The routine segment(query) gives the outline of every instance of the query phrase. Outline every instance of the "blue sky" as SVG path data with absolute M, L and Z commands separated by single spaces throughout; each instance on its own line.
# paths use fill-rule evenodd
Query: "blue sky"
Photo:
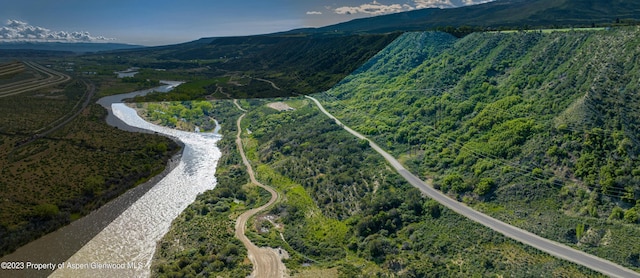
M 290 30 L 295 28 L 324 26 L 357 18 L 430 7 L 438 7 L 445 8 L 484 2 L 489 0 L 348 0 L 344 1 L 324 0 L 153 0 L 0 0 L 0 41 L 16 40 L 107 41 L 148 45 L 159 45 L 177 43 L 194 40 L 202 37 L 233 36 L 259 34 Z

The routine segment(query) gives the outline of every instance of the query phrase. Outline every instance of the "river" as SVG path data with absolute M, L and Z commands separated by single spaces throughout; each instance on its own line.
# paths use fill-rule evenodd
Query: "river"
M 45 236 L 19 249 L 15 253 L 3 258 L 3 261 L 30 261 L 36 263 L 51 264 L 47 270 L 35 270 L 16 272 L 12 271 L 11 276 L 36 277 L 46 276 L 52 272 L 51 267 L 56 267 L 50 277 L 148 277 L 150 273 L 150 265 L 157 243 L 168 230 L 172 221 L 194 200 L 198 194 L 214 188 L 216 184 L 215 169 L 221 154 L 215 143 L 222 137 L 216 133 L 196 133 L 180 131 L 148 123 L 138 116 L 135 110 L 119 102 L 123 99 L 148 93 L 148 90 L 104 98 L 98 102 L 109 110 L 108 123 L 121 129 L 157 133 L 175 138 L 185 145 L 179 160 L 173 162 L 175 167 L 160 180 L 152 184 L 132 189 L 96 211 L 51 234 Z M 180 83 L 172 83 L 155 89 L 168 91 Z M 0 276 L 8 274 L 0 270 Z

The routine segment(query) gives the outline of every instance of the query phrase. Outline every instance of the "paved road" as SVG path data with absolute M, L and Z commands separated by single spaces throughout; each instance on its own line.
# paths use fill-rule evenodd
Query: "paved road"
M 282 262 L 279 255 L 272 249 L 258 247 L 249 240 L 245 234 L 246 225 L 249 218 L 262 211 L 276 202 L 278 198 L 278 193 L 272 188 L 264 185 L 257 181 L 252 167 L 245 154 L 241 138 L 241 122 L 246 113 L 240 116 L 237 121 L 237 131 L 236 143 L 243 162 L 246 167 L 252 183 L 267 190 L 271 195 L 269 202 L 262 206 L 245 212 L 238 217 L 235 228 L 235 235 L 244 245 L 248 251 L 248 256 L 253 265 L 253 271 L 251 276 L 256 278 L 261 277 L 269 278 L 280 277 L 288 277 L 286 273 L 286 267 Z M 240 106 L 234 98 L 234 103 L 240 111 L 247 112 Z
M 586 267 L 612 277 L 640 277 L 639 273 L 603 259 L 572 248 L 568 246 L 546 239 L 488 216 L 469 207 L 462 203 L 450 198 L 441 192 L 432 188 L 432 187 L 408 171 L 392 156 L 366 137 L 346 126 L 324 109 L 324 108 L 318 100 L 309 96 L 305 96 L 312 100 L 318 106 L 321 111 L 350 133 L 359 138 L 368 140 L 371 147 L 383 156 L 396 170 L 401 175 L 412 185 L 434 200 L 454 211 L 497 232 L 515 240 L 562 259 L 567 260 Z

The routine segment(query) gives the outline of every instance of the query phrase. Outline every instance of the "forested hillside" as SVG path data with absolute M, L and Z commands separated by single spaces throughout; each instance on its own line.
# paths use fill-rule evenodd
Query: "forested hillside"
M 476 33 L 459 40 L 442 33 L 412 33 L 404 35 L 333 89 L 319 95 L 335 115 L 348 125 L 365 134 L 401 159 L 408 168 L 425 179 L 434 178 L 435 187 L 497 217 L 546 237 L 576 246 L 623 264 L 639 267 L 640 242 L 637 242 L 640 192 L 640 142 L 638 136 L 640 117 L 638 94 L 640 60 L 636 58 L 640 44 L 640 30 L 631 28 L 600 31 L 489 33 Z
M 426 180 L 433 179 L 435 187 L 482 211 L 530 231 L 634 269 L 639 269 L 638 208 L 640 176 L 638 133 L 638 62 L 634 56 L 640 45 L 640 31 L 633 29 L 598 31 L 477 33 L 458 40 L 450 34 L 433 32 L 404 34 L 332 89 L 317 95 L 339 118 L 399 157 L 406 167 Z M 294 111 L 277 111 L 264 105 L 263 99 L 242 102 L 250 110 L 243 122 L 244 146 L 260 180 L 285 194 L 277 205 L 251 222 L 250 235 L 256 244 L 284 248 L 291 257 L 284 261 L 292 274 L 331 277 L 398 276 L 541 275 L 567 276 L 594 275 L 590 272 L 523 247 L 457 215 L 426 198 L 392 172 L 364 141 L 354 138 L 317 111 L 307 100 L 288 100 Z M 156 270 L 164 275 L 198 274 L 223 275 L 248 270 L 236 260 L 243 252 L 212 240 L 213 257 L 191 256 L 199 251 L 183 247 L 229 235 L 230 221 L 226 233 L 209 233 L 198 219 L 225 220 L 208 215 L 224 202 L 230 205 L 233 213 L 246 198 L 205 194 L 173 224 L 173 230 L 183 234 L 194 231 L 205 236 L 179 239 L 181 247 L 172 245 L 174 233 L 164 239 Z M 235 174 L 219 186 L 239 188 L 247 179 Z M 239 165 L 235 151 L 227 147 L 225 156 L 236 157 L 234 164 Z
M 398 37 L 401 33 L 387 33 L 383 34 L 333 34 L 265 35 L 203 39 L 198 41 L 177 45 L 118 52 L 112 54 L 89 57 L 99 62 L 106 60 L 124 60 L 142 68 L 162 68 L 184 80 L 190 81 L 167 94 L 149 96 L 145 100 L 190 100 L 212 95 L 220 88 L 226 93 L 238 98 L 260 98 L 312 93 L 330 88 L 364 63 Z M 278 89 L 263 81 L 268 80 L 280 85 Z
M 284 196 L 276 205 L 255 217 L 246 228 L 255 244 L 286 249 L 289 258 L 284 260 L 291 277 L 414 277 L 437 276 L 447 277 L 490 276 L 542 276 L 549 275 L 565 277 L 596 276 L 592 271 L 561 260 L 520 244 L 469 220 L 423 196 L 385 165 L 384 159 L 362 142 L 349 134 L 325 116 L 308 100 L 298 99 L 287 102 L 295 111 L 278 111 L 266 106 L 266 101 L 257 100 L 245 101 L 242 105 L 251 111 L 243 122 L 244 145 L 248 156 L 255 168 L 260 181 L 277 189 Z M 171 230 L 158 245 L 153 270 L 159 277 L 205 276 L 210 277 L 244 277 L 249 273 L 247 261 L 240 260 L 246 255 L 243 247 L 232 238 L 234 220 L 240 212 L 260 202 L 255 186 L 250 186 L 236 149 L 232 147 L 233 125 L 222 125 L 225 138 L 221 143 L 223 153 L 217 173 L 218 183 L 215 189 L 201 195 L 173 222 Z M 232 123 L 238 112 L 228 111 L 216 114 Z M 216 104 L 216 109 L 224 107 Z

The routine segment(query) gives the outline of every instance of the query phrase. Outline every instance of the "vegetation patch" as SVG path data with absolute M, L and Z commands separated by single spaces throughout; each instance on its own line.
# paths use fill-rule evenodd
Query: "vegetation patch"
M 20 246 L 85 215 L 131 188 L 162 172 L 169 158 L 181 149 L 176 143 L 167 138 L 146 134 L 135 134 L 118 130 L 105 124 L 106 111 L 94 103 L 83 110 L 70 123 L 43 137 L 36 137 L 42 130 L 47 130 L 72 114 L 76 112 L 88 89 L 83 82 L 74 80 L 59 86 L 2 98 L 0 112 L 3 116 L 0 125 L 0 208 L 0 255 L 8 254 Z
M 323 99 L 326 108 L 346 124 L 371 138 L 397 157 L 402 157 L 405 165 L 424 179 L 433 178 L 435 187 L 514 225 L 563 243 L 596 242 L 593 235 L 612 228 L 623 235 L 619 241 L 607 240 L 608 245 L 581 243 L 577 248 L 594 253 L 629 267 L 638 267 L 630 258 L 639 251 L 627 244 L 639 230 L 637 214 L 640 197 L 639 163 L 640 145 L 635 131 L 640 128 L 637 61 L 627 57 L 634 56 L 640 43 L 638 28 L 559 32 L 475 33 L 460 39 L 441 33 L 406 33 L 337 86 L 317 97 Z M 592 228 L 577 229 L 584 224 Z
M 291 257 L 284 261 L 293 277 L 304 277 L 310 273 L 327 273 L 331 277 L 412 276 L 525 275 L 544 275 L 550 273 L 569 276 L 596 275 L 590 271 L 528 248 L 461 217 L 431 200 L 425 198 L 386 165 L 382 157 L 328 119 L 305 99 L 286 101 L 296 111 L 277 111 L 266 106 L 266 101 L 253 100 L 243 103 L 244 107 L 251 105 L 242 130 L 253 130 L 251 134 L 245 132 L 245 146 L 261 182 L 276 187 L 283 195 L 282 201 L 263 215 L 256 217 L 247 232 L 258 245 L 284 248 Z M 225 237 L 211 234 L 198 241 L 182 237 L 179 243 L 182 247 L 207 242 L 209 237 Z M 161 244 L 163 252 L 177 252 L 171 234 Z M 193 225 L 181 217 L 173 223 L 172 230 Z M 177 257 L 163 256 L 164 264 L 178 266 Z M 235 132 L 225 132 L 229 146 Z M 176 267 L 173 271 L 192 271 L 186 266 L 182 268 Z M 212 192 L 225 189 L 220 182 Z M 217 216 L 210 213 L 205 218 L 214 220 Z M 225 172 L 219 172 L 222 179 L 227 179 Z M 189 232 L 197 233 L 198 228 L 194 227 Z M 245 177 L 237 183 L 247 183 Z M 228 276 L 212 271 L 213 275 Z M 216 257 L 219 252 L 213 252 L 211 256 Z M 220 160 L 224 170 L 225 160 Z
M 330 88 L 382 49 L 400 35 L 398 32 L 384 34 L 347 34 L 265 35 L 241 37 L 216 38 L 168 47 L 159 47 L 154 49 L 122 51 L 112 55 L 89 56 L 86 58 L 97 62 L 114 61 L 136 61 L 135 66 L 145 69 L 161 68 L 167 71 L 143 74 L 140 78 L 146 78 L 166 75 L 178 77 L 182 80 L 190 81 L 167 94 L 152 94 L 144 98 L 145 101 L 186 100 L 202 99 L 211 95 L 220 98 L 230 95 L 236 98 L 262 98 L 313 93 Z M 221 88 L 225 94 L 220 93 Z
M 217 184 L 215 189 L 204 192 L 197 197 L 195 202 L 190 205 L 174 220 L 170 229 L 158 244 L 152 266 L 153 276 L 168 277 L 202 276 L 209 277 L 246 277 L 251 273 L 252 267 L 247 257 L 247 251 L 239 240 L 234 237 L 235 219 L 243 212 L 248 209 L 259 206 L 268 201 L 269 193 L 248 183 L 248 176 L 235 145 L 235 125 L 226 126 L 222 131 L 223 139 L 217 143 L 222 153 L 216 169 Z M 220 101 L 215 103 L 208 103 L 216 109 L 211 113 L 221 118 L 223 114 L 230 123 L 238 117 L 238 112 L 230 101 Z M 162 106 L 160 111 L 170 113 L 170 108 L 181 104 L 172 102 L 171 106 Z

